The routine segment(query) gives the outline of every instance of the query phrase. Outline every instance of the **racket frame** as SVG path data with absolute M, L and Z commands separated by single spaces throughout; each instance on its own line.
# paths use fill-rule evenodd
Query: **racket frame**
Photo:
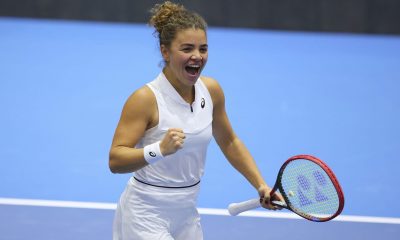
M 278 190 L 284 199 L 286 204 L 286 205 L 277 204 L 272 201 L 271 203 L 274 205 L 285 208 L 308 220 L 316 222 L 325 222 L 331 220 L 337 216 L 341 213 L 344 207 L 344 195 L 341 187 L 335 175 L 331 169 L 321 160 L 315 156 L 302 154 L 303 155 L 296 155 L 290 158 L 282 165 L 280 169 L 274 186 L 270 193 L 270 197 Z M 307 160 L 312 162 L 320 166 L 326 173 L 332 182 L 338 195 L 339 201 L 339 205 L 337 211 L 333 215 L 326 217 L 319 218 L 305 213 L 301 211 L 296 210 L 291 203 L 286 192 L 284 192 L 281 181 L 285 169 L 287 165 L 291 162 L 297 160 Z

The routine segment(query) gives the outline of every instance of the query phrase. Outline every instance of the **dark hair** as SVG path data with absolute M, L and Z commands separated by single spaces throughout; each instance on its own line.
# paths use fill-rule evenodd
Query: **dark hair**
M 158 37 L 160 46 L 164 45 L 169 48 L 176 35 L 178 31 L 187 29 L 191 28 L 204 30 L 205 33 L 208 25 L 203 18 L 199 14 L 192 12 L 188 10 L 182 5 L 173 3 L 169 1 L 167 1 L 161 4 L 156 4 L 150 11 L 152 15 L 148 23 L 155 28 L 155 35 Z

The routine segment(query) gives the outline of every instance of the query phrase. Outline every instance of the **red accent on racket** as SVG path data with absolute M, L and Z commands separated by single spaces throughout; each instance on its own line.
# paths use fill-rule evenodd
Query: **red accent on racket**
M 321 160 L 314 156 L 308 155 L 297 155 L 290 158 L 282 165 L 278 174 L 276 182 L 270 194 L 272 196 L 275 192 L 279 192 L 283 197 L 286 202 L 281 202 L 273 201 L 272 204 L 280 206 L 289 210 L 308 220 L 318 222 L 323 222 L 331 220 L 337 216 L 342 212 L 344 205 L 344 194 L 336 177 L 331 169 Z M 242 212 L 256 208 L 261 206 L 259 197 L 258 198 L 239 203 L 233 203 L 229 205 L 228 210 L 231 215 L 236 215 Z

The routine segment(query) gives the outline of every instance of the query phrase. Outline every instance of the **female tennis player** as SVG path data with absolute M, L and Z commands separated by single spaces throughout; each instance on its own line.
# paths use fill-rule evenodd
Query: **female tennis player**
M 207 147 L 213 136 L 228 160 L 250 183 L 258 191 L 263 207 L 274 210 L 279 208 L 270 204 L 272 200 L 282 200 L 280 195 L 269 196 L 270 188 L 263 179 L 250 153 L 234 132 L 225 111 L 225 103 L 223 91 L 216 80 L 200 75 L 207 62 L 208 54 L 206 23 L 202 17 L 180 5 L 168 2 L 155 5 L 151 11 L 152 16 L 149 22 L 154 28 L 159 40 L 160 51 L 164 62 L 164 67 L 158 76 L 152 81 L 134 92 L 125 103 L 113 140 L 110 152 L 109 165 L 113 173 L 134 173 L 121 196 L 116 212 L 113 229 L 113 240 L 186 239 L 203 239 L 199 215 L 196 208 L 197 197 L 204 168 Z

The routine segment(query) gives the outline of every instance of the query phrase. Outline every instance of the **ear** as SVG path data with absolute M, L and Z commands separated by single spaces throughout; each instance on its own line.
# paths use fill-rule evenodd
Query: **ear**
M 165 62 L 169 62 L 169 51 L 167 47 L 163 44 L 160 46 L 161 53 Z

